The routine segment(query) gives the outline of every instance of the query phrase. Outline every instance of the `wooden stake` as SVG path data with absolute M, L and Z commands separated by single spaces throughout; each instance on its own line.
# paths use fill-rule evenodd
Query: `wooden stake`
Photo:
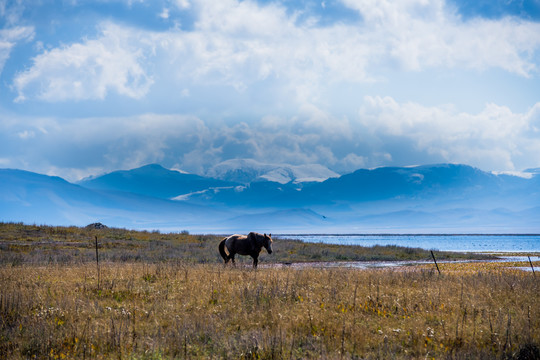
M 99 259 L 98 242 L 98 238 L 99 237 L 95 236 L 95 240 L 96 256 L 97 271 L 98 279 L 98 291 L 100 288 L 100 276 Z
M 535 272 L 532 262 L 530 258 L 530 256 L 528 256 L 528 258 L 533 274 L 533 276 L 535 276 Z
M 430 250 L 431 254 L 437 269 L 440 276 L 441 273 L 437 263 L 436 259 L 432 250 Z

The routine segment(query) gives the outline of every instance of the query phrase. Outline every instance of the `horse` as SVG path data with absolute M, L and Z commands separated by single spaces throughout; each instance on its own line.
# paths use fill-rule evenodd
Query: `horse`
M 264 246 L 268 254 L 272 253 L 272 240 L 271 235 L 261 234 L 254 232 L 250 232 L 247 236 L 235 234 L 225 238 L 219 243 L 219 251 L 226 265 L 230 259 L 234 265 L 235 263 L 235 254 L 244 255 L 250 255 L 253 259 L 253 267 L 257 268 L 259 254 Z M 225 246 L 230 254 L 228 256 L 225 250 Z

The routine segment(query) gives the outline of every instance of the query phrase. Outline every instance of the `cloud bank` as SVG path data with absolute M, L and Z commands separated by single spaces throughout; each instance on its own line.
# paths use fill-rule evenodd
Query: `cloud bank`
M 91 99 L 104 99 L 109 91 L 137 99 L 147 95 L 153 84 L 157 86 L 173 78 L 178 92 L 189 86 L 229 86 L 240 92 L 246 91 L 259 82 L 271 79 L 279 83 L 279 90 L 293 94 L 299 102 L 314 102 L 326 83 L 359 83 L 375 81 L 384 74 L 380 65 L 411 71 L 420 71 L 427 68 L 469 68 L 479 70 L 499 68 L 526 78 L 538 74 L 537 62 L 540 45 L 540 24 L 513 18 L 464 20 L 442 1 L 344 1 L 345 5 L 361 16 L 362 22 L 351 24 L 336 23 L 325 27 L 317 26 L 317 18 L 298 21 L 298 14 L 290 14 L 279 4 L 260 5 L 250 1 L 225 0 L 219 2 L 200 0 L 190 5 L 196 10 L 194 30 L 185 30 L 174 28 L 159 32 L 108 22 L 98 24 L 95 35 L 80 42 L 51 49 L 36 56 L 30 68 L 17 74 L 14 81 L 18 101 L 33 99 L 52 101 Z
M 300 4 L 229 0 L 164 1 L 121 1 L 94 5 L 96 15 L 77 27 L 82 33 L 69 37 L 61 30 L 70 28 L 70 11 L 83 13 L 86 3 L 64 4 L 58 11 L 63 17 L 32 21 L 28 3 L 18 2 L 16 7 L 0 6 L 6 25 L 0 32 L 0 71 L 7 95 L 0 102 L 0 165 L 61 175 L 74 180 L 93 173 L 140 166 L 153 161 L 204 175 L 216 164 L 231 159 L 247 158 L 266 163 L 319 164 L 341 173 L 364 167 L 442 162 L 465 163 L 487 170 L 513 171 L 540 166 L 540 81 L 540 23 L 532 17 L 506 16 L 463 16 L 458 3 L 439 0 L 304 2 Z M 146 23 L 140 23 L 128 14 L 145 14 Z
M 52 119 L 40 119 L 3 123 L 0 140 L 9 145 L 8 156 L 10 167 L 25 167 L 26 163 L 39 164 L 41 171 L 58 174 L 74 180 L 105 170 L 132 168 L 150 163 L 157 163 L 195 173 L 207 174 L 213 166 L 230 159 L 250 158 L 263 163 L 320 164 L 341 173 L 361 168 L 385 165 L 402 165 L 411 158 L 426 163 L 451 162 L 467 164 L 496 171 L 519 170 L 531 163 L 540 162 L 540 102 L 525 113 L 514 113 L 508 108 L 489 104 L 478 114 L 461 113 L 450 107 L 427 107 L 414 103 L 399 103 L 388 97 L 365 97 L 356 119 L 337 118 L 316 108 L 305 108 L 296 116 L 288 118 L 267 116 L 258 121 L 218 125 L 193 116 L 148 114 L 123 118 L 92 118 L 72 119 L 68 124 Z

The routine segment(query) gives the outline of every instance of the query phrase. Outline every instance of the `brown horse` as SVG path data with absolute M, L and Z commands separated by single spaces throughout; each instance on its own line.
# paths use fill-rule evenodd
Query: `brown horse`
M 244 255 L 250 255 L 253 259 L 253 267 L 257 268 L 259 254 L 264 246 L 270 255 L 272 252 L 272 240 L 271 235 L 261 234 L 254 232 L 250 232 L 247 236 L 235 234 L 223 239 L 219 245 L 219 251 L 224 260 L 225 264 L 230 260 L 235 264 L 235 254 Z M 225 250 L 225 246 L 230 254 L 228 256 Z

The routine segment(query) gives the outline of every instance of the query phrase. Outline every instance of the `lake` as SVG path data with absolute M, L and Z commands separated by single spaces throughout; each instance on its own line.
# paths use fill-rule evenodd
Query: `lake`
M 540 235 L 282 235 L 274 237 L 278 237 L 301 240 L 307 242 L 367 246 L 380 245 L 394 245 L 419 248 L 430 250 L 467 252 L 540 252 Z

